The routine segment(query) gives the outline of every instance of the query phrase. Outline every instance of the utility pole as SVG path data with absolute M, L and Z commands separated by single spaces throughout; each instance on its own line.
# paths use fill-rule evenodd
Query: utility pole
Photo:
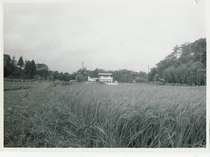
M 149 63 L 148 65 L 148 70 L 147 77 L 147 81 L 149 81 L 149 75 L 148 77 L 150 70 Z
M 81 63 L 82 69 L 86 68 L 84 66 L 84 62 Z

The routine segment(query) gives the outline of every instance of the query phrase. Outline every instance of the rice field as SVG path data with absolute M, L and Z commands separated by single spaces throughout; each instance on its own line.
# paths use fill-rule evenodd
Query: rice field
M 206 147 L 206 87 L 163 86 L 148 84 L 120 84 L 117 86 L 111 86 L 94 83 L 77 83 L 69 85 L 55 84 L 46 81 L 22 82 L 14 82 L 4 81 L 4 146 L 7 147 L 137 147 L 141 148 L 170 147 Z

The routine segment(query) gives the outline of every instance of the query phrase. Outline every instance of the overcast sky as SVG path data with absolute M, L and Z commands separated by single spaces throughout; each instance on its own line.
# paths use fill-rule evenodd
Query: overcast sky
M 175 45 L 193 41 L 205 36 L 205 0 L 188 0 L 95 0 L 72 0 L 67 3 L 21 3 L 17 4 L 13 3 L 4 5 L 4 52 L 17 57 L 22 56 L 26 59 L 33 59 L 37 62 L 47 64 L 51 70 L 57 70 L 63 72 L 74 72 L 80 68 L 83 61 L 86 68 L 90 69 L 101 68 L 109 70 L 127 69 L 137 71 L 148 71 L 148 65 L 152 67 L 172 51 Z

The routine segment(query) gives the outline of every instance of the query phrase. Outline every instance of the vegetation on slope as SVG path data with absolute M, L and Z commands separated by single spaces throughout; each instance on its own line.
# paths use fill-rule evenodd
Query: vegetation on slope
M 193 85 L 205 85 L 206 83 L 206 39 L 202 38 L 191 43 L 187 43 L 180 46 L 175 46 L 172 53 L 169 55 L 163 60 L 159 62 L 155 68 L 151 69 L 151 70 L 148 76 L 149 80 L 152 81 L 160 80 L 161 79 L 169 83 L 177 83 Z

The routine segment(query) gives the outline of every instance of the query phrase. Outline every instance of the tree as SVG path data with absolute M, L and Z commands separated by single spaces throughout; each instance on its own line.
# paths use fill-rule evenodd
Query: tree
M 148 80 L 150 81 L 154 81 L 155 79 L 154 78 L 157 73 L 158 73 L 157 68 L 152 68 L 148 75 Z
M 11 62 L 12 74 L 15 70 L 17 61 L 16 60 L 14 56 L 13 55 Z
M 166 58 L 162 60 L 157 64 L 155 68 L 151 69 L 151 70 L 148 75 L 149 82 L 150 81 L 154 81 L 157 73 L 160 78 L 164 78 L 166 82 L 171 83 L 182 83 L 192 85 L 205 85 L 206 79 L 206 75 L 205 70 L 206 72 L 206 39 L 199 39 L 191 43 L 187 43 L 183 44 L 180 46 L 175 46 L 171 54 L 169 54 Z
M 35 61 L 33 60 L 31 61 L 26 61 L 24 71 L 26 78 L 30 78 L 30 79 L 34 77 L 36 73 L 36 68 Z
M 48 66 L 45 64 L 36 64 L 36 74 L 40 76 L 39 77 L 42 79 L 46 79 L 45 80 L 49 77 L 49 73 L 50 74 L 48 70 Z
M 8 77 L 12 72 L 12 67 L 10 55 L 4 54 L 4 77 Z
M 79 73 L 76 75 L 76 79 L 79 83 L 80 82 L 86 81 L 86 79 L 83 74 Z
M 80 82 L 87 81 L 88 79 L 88 73 L 87 69 L 83 68 L 81 69 L 79 69 L 76 74 L 76 80 Z
M 32 60 L 31 63 L 31 73 L 32 79 L 36 73 L 36 65 L 34 60 Z
M 173 66 L 172 66 L 168 67 L 168 68 L 164 70 L 163 78 L 167 81 L 165 82 L 172 83 L 177 83 L 176 76 L 176 68 Z
M 21 56 L 18 61 L 17 65 L 19 65 L 21 69 L 24 67 L 24 62 L 22 56 Z
M 201 73 L 205 71 L 204 66 L 201 62 L 197 61 L 197 62 L 192 63 L 190 67 L 189 66 L 190 75 L 191 81 L 190 79 L 190 84 L 195 85 L 202 85 L 204 80 L 206 79 L 202 77 L 206 76 L 202 74 L 204 73 Z
M 21 69 L 19 69 L 16 65 L 16 61 L 14 56 L 13 55 L 12 60 L 9 55 L 5 54 L 4 57 L 4 77 L 17 78 L 19 78 L 21 75 Z

